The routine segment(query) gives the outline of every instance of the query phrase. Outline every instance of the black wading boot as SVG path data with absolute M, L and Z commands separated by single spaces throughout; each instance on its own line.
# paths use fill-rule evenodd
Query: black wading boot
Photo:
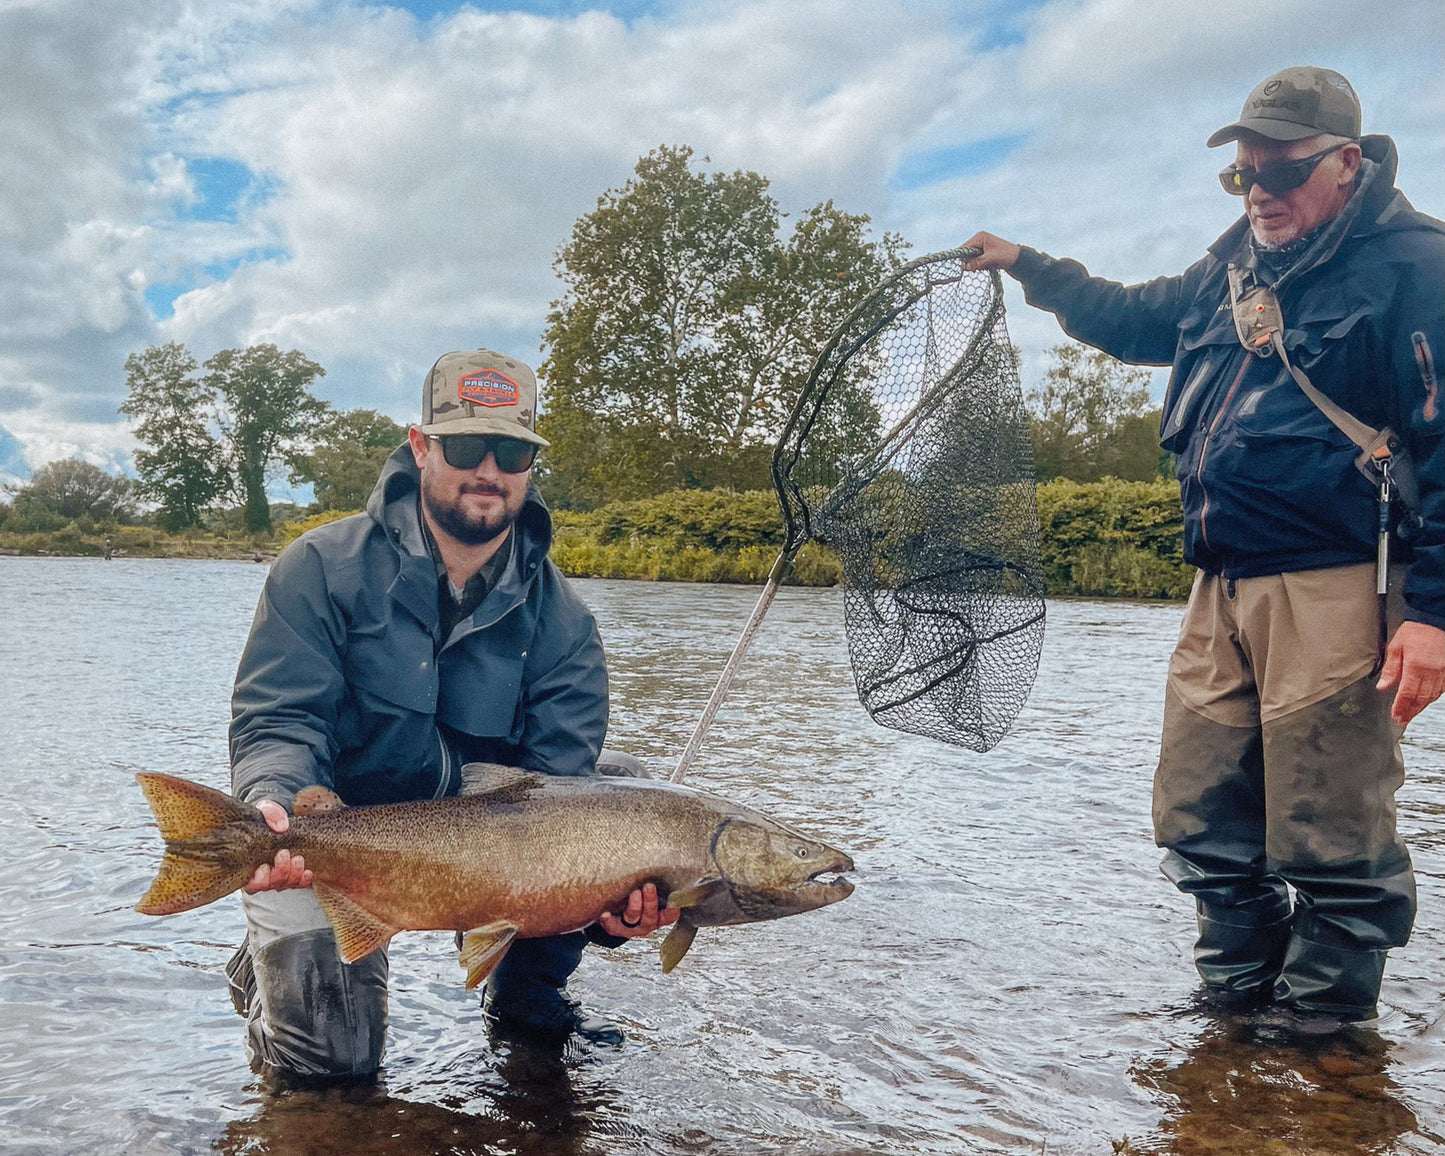
M 492 1034 L 504 1040 L 561 1043 L 573 1034 L 593 1044 L 619 1046 L 626 1038 L 620 1026 L 588 1014 L 565 992 L 566 982 L 577 966 L 588 941 L 583 931 L 559 936 L 515 941 L 486 983 L 483 1006 Z
M 1288 916 L 1266 924 L 1240 924 L 1218 917 L 1208 904 L 1200 900 L 1198 915 L 1199 934 L 1194 951 L 1194 959 L 1210 1001 L 1225 1011 L 1242 1010 L 1261 1005 L 1270 1000 L 1289 943 L 1291 920 Z

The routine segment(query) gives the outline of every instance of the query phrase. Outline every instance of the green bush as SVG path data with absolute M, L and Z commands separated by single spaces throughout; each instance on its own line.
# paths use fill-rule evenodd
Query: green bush
M 1128 482 L 1107 478 L 1091 484 L 1058 479 L 1037 487 L 1046 594 L 1080 594 L 1148 598 L 1186 598 L 1195 572 L 1182 559 L 1182 515 L 1176 483 L 1172 481 Z

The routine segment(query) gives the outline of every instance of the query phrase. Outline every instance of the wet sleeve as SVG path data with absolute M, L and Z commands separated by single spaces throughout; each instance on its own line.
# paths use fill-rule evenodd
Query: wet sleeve
M 1130 286 L 1090 276 L 1086 268 L 1075 260 L 1054 258 L 1025 246 L 1010 273 L 1022 285 L 1027 303 L 1055 314 L 1067 335 L 1130 364 L 1169 365 L 1175 356 L 1178 339 L 1178 324 L 1191 300 L 1202 262 L 1180 276 L 1161 278 L 1143 284 Z
M 233 693 L 230 738 L 233 794 L 249 802 L 270 797 L 288 806 L 299 789 L 312 784 L 332 785 L 332 769 L 338 749 L 336 726 L 345 689 L 341 652 L 346 635 L 341 614 L 330 598 L 323 566 L 315 550 L 303 541 L 295 543 L 277 559 L 265 584 L 239 667 Z
M 529 673 L 523 694 L 523 725 L 518 764 L 553 774 L 574 775 L 592 773 L 601 750 L 608 722 L 608 681 L 603 648 L 594 619 L 557 574 L 549 577 L 549 583 L 561 592 L 555 603 L 555 612 L 547 616 L 539 649 L 548 657 L 544 665 Z
M 1445 385 L 1441 379 L 1445 348 L 1445 235 L 1431 233 L 1414 276 L 1402 279 L 1399 321 L 1388 335 L 1392 376 L 1396 387 L 1398 411 L 1419 487 L 1422 522 L 1410 538 L 1412 558 L 1403 588 L 1407 618 L 1445 629 Z

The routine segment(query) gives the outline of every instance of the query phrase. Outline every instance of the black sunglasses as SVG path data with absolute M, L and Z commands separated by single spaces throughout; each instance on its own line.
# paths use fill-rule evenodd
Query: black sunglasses
M 1223 190 L 1232 195 L 1245 196 L 1255 183 L 1272 196 L 1278 196 L 1302 186 L 1310 177 L 1317 166 L 1324 157 L 1352 142 L 1342 142 L 1305 158 L 1268 164 L 1257 169 L 1241 168 L 1231 166 L 1218 173 Z
M 444 459 L 450 467 L 460 470 L 475 470 L 491 453 L 500 472 L 510 474 L 524 473 L 533 465 L 539 448 L 535 443 L 500 435 L 476 434 L 452 434 L 448 435 L 427 435 L 428 440 L 440 443 Z

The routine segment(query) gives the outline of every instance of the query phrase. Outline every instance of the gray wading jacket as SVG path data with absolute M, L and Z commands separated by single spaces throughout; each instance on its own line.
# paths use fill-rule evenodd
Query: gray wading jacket
M 1174 366 L 1164 403 L 1163 446 L 1176 454 L 1183 506 L 1185 560 L 1212 574 L 1246 577 L 1370 561 L 1376 556 L 1377 489 L 1354 465 L 1359 450 L 1304 395 L 1276 357 L 1260 358 L 1242 348 L 1233 326 L 1226 275 L 1228 263 L 1254 268 L 1247 221 L 1241 219 L 1183 274 L 1129 287 L 1090 276 L 1080 264 L 1025 249 L 1012 271 L 1030 303 L 1056 313 L 1067 333 L 1126 362 Z M 1390 138 L 1374 135 L 1361 140 L 1366 159 L 1355 193 L 1344 211 L 1274 285 L 1281 301 L 1288 357 L 1336 404 L 1374 428 L 1392 427 L 1412 454 L 1422 494 L 1424 523 L 1396 553 L 1411 563 L 1403 589 L 1409 618 L 1445 628 L 1445 359 L 1445 224 L 1414 210 L 1393 186 L 1397 157 Z
M 439 637 L 438 573 L 422 532 L 418 505 L 419 473 L 405 444 L 388 459 L 365 512 L 306 532 L 276 560 L 264 588 L 236 678 L 230 734 L 233 791 L 247 802 L 269 797 L 288 805 L 296 792 L 311 783 L 332 787 L 350 805 L 402 801 L 455 794 L 461 761 L 495 761 L 568 776 L 592 771 L 606 731 L 608 692 L 603 651 L 593 618 L 547 555 L 551 540 L 550 516 L 533 488 L 511 535 L 512 561 L 472 616 L 460 621 L 447 639 Z

